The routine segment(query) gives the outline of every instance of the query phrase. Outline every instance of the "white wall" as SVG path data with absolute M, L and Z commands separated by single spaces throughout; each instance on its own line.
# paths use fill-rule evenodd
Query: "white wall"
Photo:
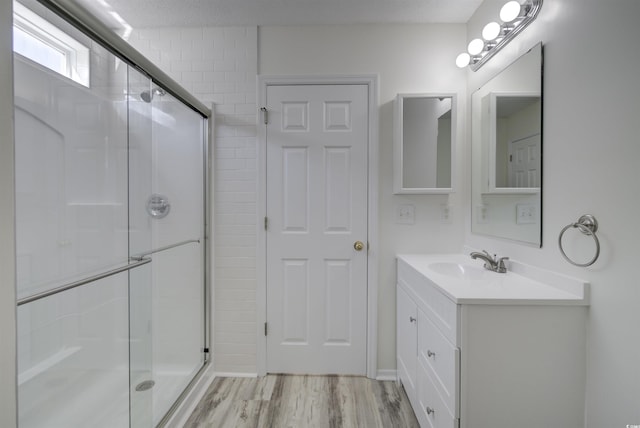
M 424 195 L 396 196 L 392 194 L 392 175 L 393 101 L 397 93 L 459 93 L 460 119 L 458 134 L 463 136 L 466 86 L 464 71 L 456 68 L 454 61 L 460 46 L 465 46 L 465 25 L 351 25 L 345 26 L 259 27 L 259 73 L 269 75 L 304 75 L 378 73 L 379 77 L 379 221 L 378 370 L 395 369 L 395 254 L 400 253 L 425 252 L 457 252 L 461 249 L 464 214 L 462 193 L 458 192 L 451 195 Z M 411 204 L 415 206 L 415 225 L 395 225 L 395 210 L 399 204 Z M 453 220 L 449 225 L 440 221 L 441 204 L 450 204 Z M 459 167 L 455 183 L 465 183 L 464 169 Z
M 596 428 L 640 424 L 640 342 L 638 332 L 640 321 L 640 287 L 637 280 L 637 251 L 640 232 L 635 226 L 640 206 L 637 189 L 640 154 L 639 134 L 640 86 L 638 82 L 640 27 L 637 23 L 640 12 L 640 2 L 633 0 L 596 1 L 572 0 L 545 0 L 538 19 L 476 73 L 468 72 L 469 93 L 540 40 L 544 43 L 543 159 L 543 245 L 540 249 L 472 234 L 467 220 L 466 242 L 471 246 L 510 256 L 515 259 L 591 281 L 591 304 L 588 323 L 586 413 L 586 426 Z M 599 236 L 603 247 L 600 259 L 590 268 L 574 268 L 561 257 L 556 241 L 559 231 L 585 213 L 595 214 L 600 224 Z M 468 25 L 468 39 L 478 36 L 483 24 L 496 17 L 502 0 L 486 0 Z M 567 232 L 565 247 L 568 253 L 582 260 L 588 260 L 595 250 L 591 241 L 580 234 Z
M 0 259 L 0 341 L 2 348 L 0 355 L 0 426 L 10 428 L 17 426 L 16 381 L 16 320 L 15 259 L 14 194 L 14 180 L 13 115 L 13 74 L 12 51 L 12 2 L 3 0 L 0 4 L 0 62 L 0 131 L 0 191 Z

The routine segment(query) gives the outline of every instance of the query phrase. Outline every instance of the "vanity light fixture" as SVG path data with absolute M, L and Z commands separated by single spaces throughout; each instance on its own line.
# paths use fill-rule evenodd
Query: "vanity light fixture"
M 500 35 L 501 31 L 502 30 L 500 25 L 496 22 L 490 22 L 483 28 L 482 35 L 483 39 L 487 41 L 492 41 L 496 39 Z
M 508 2 L 501 8 L 500 13 L 500 18 L 503 22 L 508 23 L 514 21 L 520 14 L 522 7 L 520 3 L 515 0 L 513 0 Z
M 473 40 L 468 44 L 468 53 L 473 56 L 479 55 L 484 49 L 485 47 L 484 41 L 481 39 L 477 38 Z
M 460 54 L 459 54 L 456 59 L 456 64 L 459 68 L 463 68 L 469 65 L 471 58 L 469 54 L 465 52 Z
M 524 0 L 524 2 L 512 0 L 504 4 L 500 11 L 499 15 L 501 23 L 495 22 L 488 23 L 482 30 L 482 39 L 478 38 L 472 40 L 467 47 L 467 51 L 457 56 L 456 60 L 456 64 L 460 69 L 468 66 L 474 71 L 476 71 L 529 24 L 536 18 L 542 5 L 543 0 Z

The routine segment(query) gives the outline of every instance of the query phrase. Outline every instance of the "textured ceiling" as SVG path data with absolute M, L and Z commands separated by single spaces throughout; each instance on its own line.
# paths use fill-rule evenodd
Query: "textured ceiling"
M 366 23 L 466 23 L 483 0 L 75 0 L 115 28 L 125 23 L 134 28 L 178 26 L 267 25 L 347 24 Z M 121 19 L 114 18 L 114 11 Z

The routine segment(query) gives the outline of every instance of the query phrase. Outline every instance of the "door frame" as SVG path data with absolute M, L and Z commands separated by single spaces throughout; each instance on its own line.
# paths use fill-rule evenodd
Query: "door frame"
M 264 117 L 260 110 L 266 103 L 267 87 L 272 86 L 313 85 L 366 85 L 368 89 L 368 155 L 367 164 L 368 194 L 367 211 L 368 221 L 367 230 L 368 238 L 367 285 L 367 322 L 366 371 L 368 378 L 376 379 L 377 375 L 377 339 L 378 283 L 377 257 L 378 251 L 378 171 L 379 158 L 378 149 L 378 76 L 373 74 L 357 75 L 297 76 L 277 75 L 257 75 L 257 105 L 258 109 L 257 134 L 257 168 L 258 172 L 257 199 L 257 250 L 256 259 L 257 291 L 256 295 L 257 373 L 259 377 L 267 374 L 267 341 L 264 332 L 267 308 L 267 290 L 266 271 L 267 267 L 266 242 L 266 232 L 263 226 L 266 215 L 266 179 L 267 175 L 266 152 L 266 126 L 264 126 Z

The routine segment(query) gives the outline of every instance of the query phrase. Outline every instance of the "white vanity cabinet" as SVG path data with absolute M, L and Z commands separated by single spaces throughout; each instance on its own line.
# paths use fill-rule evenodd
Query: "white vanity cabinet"
M 513 428 L 571 428 L 584 426 L 584 408 L 586 328 L 586 300 L 558 294 L 552 296 L 568 298 L 550 299 L 530 294 L 502 299 L 495 294 L 499 286 L 476 280 L 477 287 L 486 287 L 489 294 L 483 295 L 480 289 L 465 290 L 460 284 L 450 289 L 440 287 L 433 278 L 447 282 L 447 278 L 429 277 L 408 261 L 399 256 L 397 282 L 397 346 L 398 380 L 404 387 L 422 428 Z
M 405 264 L 398 261 L 397 313 L 398 380 L 402 383 L 416 415 L 422 427 L 438 428 L 443 427 L 458 427 L 459 360 L 460 354 L 456 342 L 458 318 L 458 306 L 433 287 L 423 288 L 424 294 L 423 298 L 419 297 L 411 285 L 417 286 L 421 279 L 420 275 Z

